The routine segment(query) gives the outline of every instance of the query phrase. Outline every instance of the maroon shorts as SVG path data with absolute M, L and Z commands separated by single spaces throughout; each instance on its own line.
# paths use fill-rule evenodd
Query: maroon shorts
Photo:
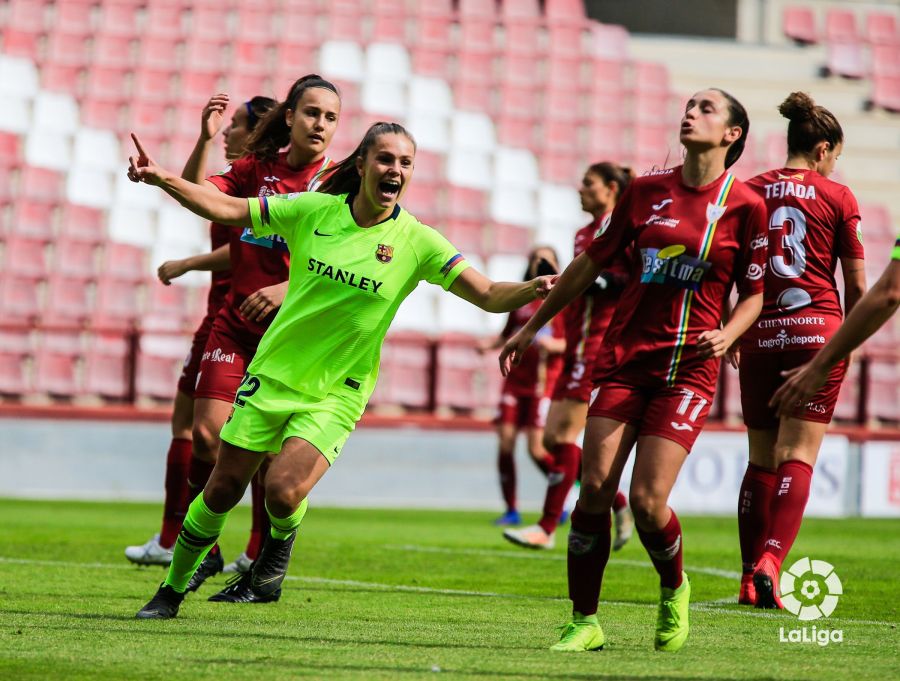
M 659 436 L 673 441 L 690 451 L 708 416 L 713 398 L 713 391 L 699 392 L 692 386 L 639 386 L 610 379 L 598 383 L 587 416 L 605 417 L 637 427 L 638 436 Z
M 550 401 L 549 397 L 519 396 L 509 393 L 502 393 L 498 413 L 494 424 L 512 425 L 522 429 L 541 428 L 545 426 Z
M 552 399 L 556 401 L 561 400 L 571 400 L 588 404 L 593 388 L 593 368 L 601 345 L 599 341 L 586 343 L 581 353 L 566 352 L 562 371 L 557 379 L 553 389 Z
M 784 382 L 781 372 L 800 366 L 810 361 L 819 349 L 805 349 L 763 353 L 741 353 L 739 374 L 740 378 L 741 399 L 744 424 L 749 428 L 770 430 L 778 427 L 779 421 L 775 411 L 767 405 L 774 393 Z M 846 374 L 848 365 L 845 360 L 835 365 L 830 372 L 823 387 L 805 404 L 798 403 L 791 414 L 794 418 L 827 424 L 831 422 L 837 402 L 841 385 Z
M 232 402 L 246 370 L 256 351 L 260 339 L 251 342 L 241 338 L 219 317 L 214 322 L 201 358 L 194 395 L 195 399 L 206 398 Z
M 191 347 L 185 359 L 182 372 L 177 385 L 178 391 L 192 398 L 194 397 L 201 360 L 213 323 L 214 315 L 208 314 L 203 320 L 193 335 Z

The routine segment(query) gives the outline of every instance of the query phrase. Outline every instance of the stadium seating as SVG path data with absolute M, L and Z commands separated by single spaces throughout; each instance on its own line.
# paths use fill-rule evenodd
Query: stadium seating
M 789 7 L 785 8 L 783 16 L 783 28 L 785 36 L 793 40 L 799 44 L 814 44 L 818 42 L 819 36 L 815 22 L 815 16 L 812 10 L 808 7 Z

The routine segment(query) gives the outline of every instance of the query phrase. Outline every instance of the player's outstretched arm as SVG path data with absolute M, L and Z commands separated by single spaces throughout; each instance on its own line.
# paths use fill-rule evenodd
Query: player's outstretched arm
M 573 260 L 561 274 L 544 302 L 523 328 L 506 343 L 499 357 L 501 373 L 505 376 L 509 373 L 512 365 L 517 365 L 524 353 L 531 344 L 537 332 L 567 305 L 595 281 L 602 267 L 583 252 Z
M 158 186 L 188 209 L 203 218 L 223 224 L 240 227 L 250 224 L 250 214 L 247 199 L 228 196 L 208 183 L 201 185 L 190 182 L 162 168 L 153 161 L 143 148 L 138 138 L 131 134 L 138 152 L 138 157 L 129 157 L 128 178 L 134 182 L 141 182 Z
M 171 281 L 191 271 L 208 271 L 217 272 L 229 269 L 230 265 L 230 247 L 226 244 L 210 252 L 200 254 L 177 260 L 166 261 L 159 266 L 157 273 L 159 279 L 164 285 L 169 285 Z
M 191 182 L 199 184 L 203 182 L 207 175 L 206 165 L 211 148 L 213 139 L 220 130 L 224 120 L 224 114 L 229 101 L 229 96 L 225 93 L 219 93 L 212 96 L 201 112 L 201 123 L 199 136 L 182 172 L 181 177 Z
M 552 276 L 542 276 L 523 282 L 495 282 L 471 267 L 461 273 L 449 288 L 450 292 L 488 312 L 496 313 L 509 312 L 523 306 L 539 297 L 544 299 L 552 286 Z
M 831 369 L 878 330 L 885 322 L 889 320 L 900 306 L 900 260 L 894 259 L 872 288 L 859 300 L 836 333 L 810 362 L 802 366 L 783 373 L 787 380 L 775 393 L 770 402 L 770 406 L 778 411 L 779 415 L 789 414 L 797 403 L 809 399 L 824 383 Z

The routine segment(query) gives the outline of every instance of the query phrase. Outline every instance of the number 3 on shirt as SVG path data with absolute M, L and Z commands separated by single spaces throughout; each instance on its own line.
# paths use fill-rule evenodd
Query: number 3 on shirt
M 796 207 L 781 206 L 772 213 L 769 227 L 774 254 L 770 258 L 770 267 L 776 275 L 782 278 L 796 278 L 801 276 L 805 270 L 806 264 L 806 248 L 804 242 L 806 234 L 806 218 L 803 212 Z M 782 230 L 781 240 L 775 240 L 774 230 Z
M 258 378 L 247 373 L 246 372 L 235 395 L 234 404 L 240 407 L 244 407 L 246 403 L 246 399 L 251 397 L 259 388 L 261 384 Z

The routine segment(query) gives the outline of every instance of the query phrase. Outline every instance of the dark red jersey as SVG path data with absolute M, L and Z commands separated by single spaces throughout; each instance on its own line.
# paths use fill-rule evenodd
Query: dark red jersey
M 765 296 L 763 312 L 743 337 L 741 346 L 742 352 L 764 352 L 819 348 L 831 337 L 841 323 L 843 315 L 834 275 L 839 258 L 864 259 L 864 254 L 859 227 L 860 218 L 858 204 L 849 188 L 826 178 L 813 170 L 783 168 L 769 171 L 751 179 L 746 183 L 764 199 L 769 214 L 768 233 L 768 268 L 765 278 Z
M 270 314 L 262 323 L 246 320 L 238 310 L 247 296 L 262 288 L 287 281 L 290 255 L 284 238 L 276 235 L 260 238 L 254 237 L 248 226 L 242 230 L 229 228 L 230 255 L 232 276 L 231 285 L 220 314 L 224 315 L 232 329 L 250 338 L 262 336 L 274 316 Z M 318 173 L 331 162 L 326 158 L 296 169 L 289 166 L 286 161 L 287 152 L 280 152 L 276 160 L 261 160 L 252 155 L 245 156 L 237 160 L 225 172 L 206 178 L 223 192 L 232 196 L 249 198 L 306 191 L 315 189 Z
M 226 297 L 231 285 L 231 269 L 211 272 L 211 284 L 208 295 L 207 316 L 215 316 L 224 303 Z M 213 222 L 210 225 L 210 232 L 211 250 L 215 250 L 230 243 L 231 232 L 235 230 L 231 227 Z
M 537 345 L 538 339 L 546 335 L 562 339 L 564 335 L 564 327 L 562 317 L 558 315 L 536 334 L 534 343 L 527 349 L 518 365 L 514 366 L 505 379 L 502 392 L 518 396 L 543 397 L 551 393 L 562 367 L 563 353 L 547 353 Z M 539 308 L 543 301 L 538 299 L 509 313 L 507 323 L 500 335 L 504 338 L 509 338 L 520 330 Z
M 632 248 L 631 275 L 617 305 L 595 367 L 595 378 L 602 380 L 628 365 L 628 373 L 648 386 L 671 385 L 688 381 L 714 389 L 720 360 L 701 360 L 696 353 L 697 336 L 720 325 L 723 307 L 734 284 L 742 295 L 762 293 L 766 250 L 752 247 L 765 238 L 767 226 L 765 204 L 753 191 L 727 173 L 704 187 L 689 187 L 682 182 L 681 166 L 635 179 L 623 194 L 613 212 L 608 229 L 591 243 L 586 252 L 594 261 L 607 265 L 630 244 Z
M 561 315 L 565 325 L 566 354 L 578 358 L 585 353 L 591 339 L 601 340 L 612 317 L 623 285 L 628 275 L 629 260 L 623 255 L 618 255 L 606 269 L 604 277 L 609 281 L 611 289 L 602 289 L 598 286 L 593 286 L 566 306 Z M 593 221 L 576 232 L 574 242 L 574 258 L 585 251 L 594 238 L 604 230 L 610 220 L 611 212 Z

